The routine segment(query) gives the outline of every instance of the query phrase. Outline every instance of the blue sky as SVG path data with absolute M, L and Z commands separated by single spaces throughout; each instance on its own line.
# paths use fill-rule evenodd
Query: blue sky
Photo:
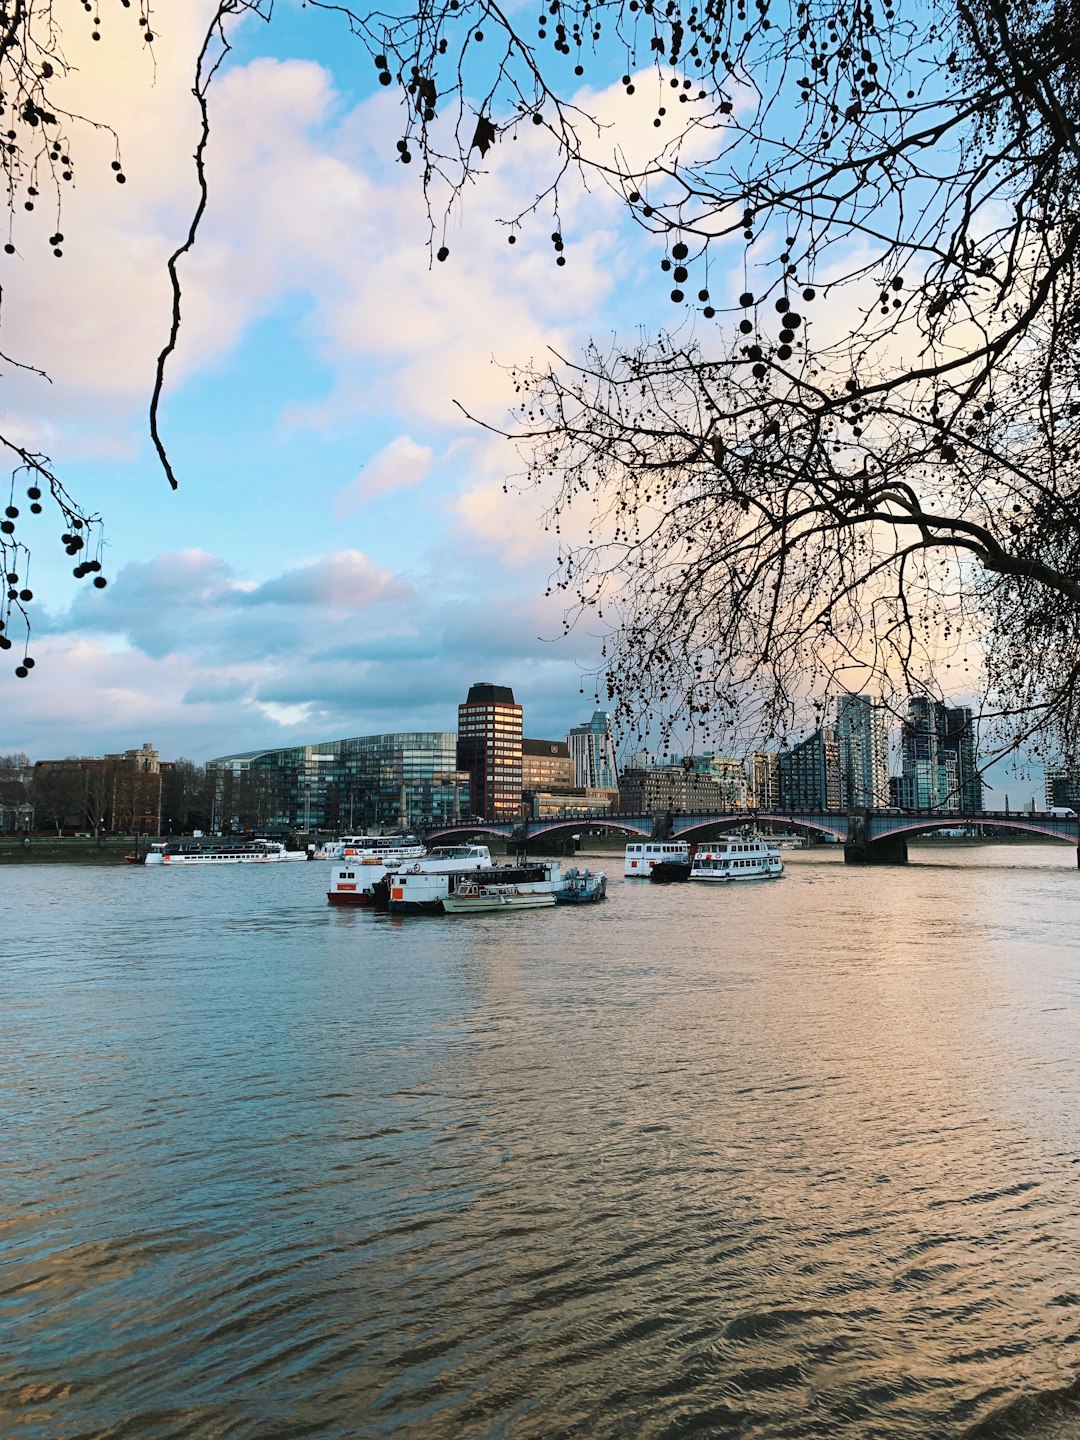
M 519 463 L 512 447 L 464 420 L 455 400 L 499 424 L 513 395 L 501 366 L 641 320 L 641 268 L 660 259 L 625 246 L 611 200 L 575 198 L 561 215 L 569 264 L 557 269 L 545 215 L 511 248 L 495 220 L 525 198 L 533 162 L 524 145 L 494 156 L 493 173 L 450 227 L 451 260 L 432 266 L 416 169 L 395 164 L 396 98 L 370 84 L 371 67 L 334 18 L 279 6 L 271 26 L 247 22 L 211 95 L 210 204 L 194 253 L 183 263 L 184 325 L 167 388 L 162 425 L 181 489 L 172 495 L 151 453 L 145 421 L 155 358 L 168 324 L 165 258 L 184 232 L 195 193 L 191 155 L 197 131 L 189 81 L 200 16 L 171 14 L 156 26 L 156 73 L 118 23 L 99 51 L 75 45 L 74 107 L 109 120 L 120 134 L 126 186 L 114 185 L 110 146 L 86 131 L 75 140 L 79 183 L 64 212 L 65 260 L 54 261 L 29 222 L 21 223 L 5 298 L 5 349 L 46 369 L 53 383 L 6 376 L 6 424 L 51 455 L 71 493 L 106 519 L 105 592 L 78 586 L 52 532 L 63 527 L 48 511 L 31 532 L 35 671 L 25 683 L 5 681 L 2 748 L 40 756 L 95 752 L 152 740 L 164 754 L 193 756 L 391 729 L 454 728 L 457 704 L 475 679 L 511 684 L 526 708 L 527 733 L 560 734 L 592 711 L 591 684 L 581 676 L 595 661 L 598 642 L 584 630 L 561 642 L 561 611 L 543 595 L 555 555 L 535 495 L 505 496 L 502 484 Z
M 27 682 L 1 679 L 0 748 L 42 758 L 156 743 L 164 756 L 202 760 L 226 752 L 398 729 L 452 729 L 469 683 L 509 683 L 524 706 L 527 735 L 561 735 L 590 714 L 599 639 L 584 626 L 563 639 L 559 604 L 543 596 L 556 556 L 537 494 L 502 490 L 520 464 L 512 446 L 467 421 L 455 402 L 499 425 L 514 397 L 503 365 L 544 356 L 547 345 L 572 355 L 586 339 L 672 322 L 660 243 L 627 228 L 623 208 L 605 192 L 564 193 L 559 218 L 568 264 L 556 267 L 550 213 L 538 213 L 511 248 L 498 221 L 528 203 L 547 142 L 542 128 L 492 150 L 488 174 L 449 221 L 447 263 L 431 264 L 417 167 L 396 164 L 397 101 L 334 17 L 279 3 L 270 26 L 247 20 L 211 93 L 210 204 L 194 251 L 183 262 L 184 324 L 167 383 L 162 426 L 181 489 L 173 495 L 151 451 L 146 421 L 155 357 L 168 330 L 167 256 L 185 233 L 196 194 L 191 156 L 199 123 L 189 86 L 207 7 L 199 1 L 159 18 L 153 66 L 125 17 L 111 20 L 100 47 L 73 35 L 70 108 L 110 122 L 119 134 L 127 184 L 116 186 L 109 137 L 76 128 L 77 185 L 65 203 L 63 262 L 44 243 L 52 217 L 19 218 L 16 255 L 4 259 L 3 350 L 48 371 L 51 384 L 15 372 L 5 375 L 5 428 L 51 456 L 71 493 L 106 519 L 105 592 L 76 584 L 54 534 L 63 527 L 49 510 L 31 532 L 35 669 Z M 610 126 L 599 143 L 631 152 L 657 141 L 646 75 L 635 105 L 616 87 L 589 100 Z M 710 273 L 715 304 L 733 303 L 745 283 L 741 245 L 728 276 Z

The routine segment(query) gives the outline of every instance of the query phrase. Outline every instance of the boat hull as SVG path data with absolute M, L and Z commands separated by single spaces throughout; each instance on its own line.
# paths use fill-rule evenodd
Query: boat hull
M 448 915 L 457 915 L 481 913 L 508 913 L 512 911 L 555 907 L 556 899 L 552 893 L 519 893 L 510 895 L 449 895 L 441 901 L 443 912 Z
M 691 878 L 691 866 L 689 861 L 685 862 L 662 861 L 654 865 L 649 874 L 650 881 L 654 883 L 676 883 L 685 881 Z

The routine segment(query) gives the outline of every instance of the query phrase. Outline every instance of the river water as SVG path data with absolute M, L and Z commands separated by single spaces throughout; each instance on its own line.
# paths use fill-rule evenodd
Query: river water
M 612 856 L 604 905 L 494 916 L 407 920 L 328 908 L 325 864 L 198 871 L 24 865 L 0 870 L 0 1432 L 6 1437 L 529 1437 L 980 1437 L 1062 1437 L 1080 1435 L 1080 883 L 1071 849 L 1007 846 L 915 852 L 907 868 L 846 868 L 835 854 L 793 854 L 783 881 L 723 889 L 624 881 Z

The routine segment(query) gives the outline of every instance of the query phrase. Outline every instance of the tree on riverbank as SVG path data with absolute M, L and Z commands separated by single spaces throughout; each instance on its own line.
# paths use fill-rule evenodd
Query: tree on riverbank
M 653 265 L 675 327 L 515 372 L 525 479 L 545 492 L 569 623 L 588 612 L 611 629 L 600 687 L 629 729 L 657 711 L 713 740 L 750 719 L 759 737 L 783 736 L 836 686 L 985 691 L 985 716 L 1001 742 L 1069 753 L 1080 717 L 1080 522 L 1077 505 L 1079 279 L 1077 2 L 964 0 L 944 16 L 911 4 L 744 0 L 550 0 L 528 17 L 483 0 L 424 0 L 413 10 L 362 12 L 315 2 L 351 29 L 380 83 L 401 93 L 400 133 L 387 139 L 427 193 L 434 255 L 452 271 L 445 218 L 515 138 L 527 146 L 537 197 L 524 213 L 505 216 L 509 241 L 528 225 L 550 226 L 553 265 L 573 263 L 566 197 L 583 181 L 614 194 L 641 233 L 641 265 Z M 202 103 L 227 31 L 215 26 L 195 90 Z M 181 316 L 179 269 L 174 256 L 174 332 Z M 216 21 L 255 8 L 229 0 Z
M 561 191 L 578 175 L 614 190 L 654 248 L 676 327 L 515 371 L 526 479 L 547 492 L 569 622 L 589 612 L 611 628 L 601 689 L 631 730 L 650 711 L 715 739 L 752 715 L 759 734 L 782 737 L 810 705 L 821 713 L 829 690 L 879 685 L 887 692 L 984 690 L 984 717 L 1002 745 L 1071 752 L 1080 728 L 1080 513 L 1078 506 L 1080 279 L 1077 9 L 1075 3 L 961 3 L 948 15 L 914 5 L 636 0 L 548 4 L 522 24 L 482 1 L 432 0 L 404 19 L 357 22 L 385 75 L 405 85 L 409 114 L 400 145 L 416 152 L 430 196 L 442 181 L 461 196 L 492 148 L 537 125 L 552 139 L 552 170 L 537 176 L 537 207 L 559 213 Z M 572 86 L 621 84 L 631 128 L 649 120 L 666 138 L 645 149 L 639 133 L 608 139 Z M 561 261 L 566 240 L 557 221 L 552 240 Z

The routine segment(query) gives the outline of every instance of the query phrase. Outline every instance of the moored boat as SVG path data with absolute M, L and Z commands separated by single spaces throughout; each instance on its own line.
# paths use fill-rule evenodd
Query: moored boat
M 359 856 L 340 861 L 332 871 L 327 898 L 331 905 L 348 906 L 352 905 L 369 906 L 377 903 L 376 889 L 392 874 L 405 873 L 417 875 L 445 874 L 490 869 L 493 863 L 488 846 L 466 843 L 437 847 L 412 859 L 382 860 L 374 856 Z M 382 896 L 382 908 L 388 908 Z
M 427 853 L 425 846 L 413 835 L 396 834 L 383 836 L 360 835 L 343 836 L 315 850 L 313 857 L 320 860 L 353 861 L 373 860 L 378 863 L 388 864 L 423 858 Z
M 690 879 L 692 864 L 691 856 L 684 859 L 671 859 L 659 861 L 653 865 L 649 873 L 649 880 L 654 883 L 665 883 L 682 882 Z
M 575 904 L 594 903 L 606 897 L 606 875 L 602 872 L 592 872 L 587 869 L 580 871 L 574 866 L 563 873 L 563 883 L 555 893 L 555 901 L 559 904 Z
M 628 844 L 625 851 L 624 862 L 624 876 L 628 878 L 648 878 L 656 865 L 662 863 L 674 863 L 689 864 L 691 856 L 691 847 L 687 842 L 667 841 L 647 841 Z
M 555 907 L 556 897 L 552 892 L 521 890 L 516 885 L 498 884 L 488 884 L 482 885 L 470 880 L 460 886 L 452 893 L 445 896 L 442 901 L 443 913 L 449 915 L 498 912 L 505 913 L 515 910 Z
M 699 848 L 694 857 L 689 879 L 713 883 L 733 881 L 778 878 L 784 873 L 784 865 L 778 849 L 770 845 L 760 836 L 725 837 L 721 843 Z
M 185 846 L 162 841 L 151 845 L 143 861 L 146 865 L 183 866 L 204 866 L 214 864 L 279 863 L 287 860 L 290 854 L 280 842 L 258 840 L 207 846 Z M 303 852 L 294 852 L 300 859 L 304 858 Z M 134 857 L 124 857 L 137 863 Z
M 514 887 L 521 893 L 544 894 L 554 897 L 564 882 L 558 861 L 535 861 L 462 871 L 424 870 L 417 865 L 403 866 L 389 874 L 375 885 L 375 908 L 384 908 L 395 914 L 443 914 L 445 898 L 455 894 L 460 888 L 472 885 Z

